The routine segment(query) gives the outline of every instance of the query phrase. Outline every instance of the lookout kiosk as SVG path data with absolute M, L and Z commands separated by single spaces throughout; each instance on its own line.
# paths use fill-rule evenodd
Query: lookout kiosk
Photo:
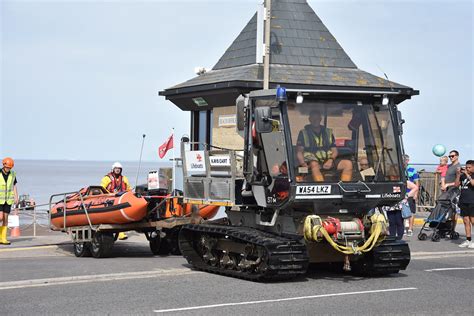
M 286 88 L 306 90 L 320 89 L 322 94 L 327 90 L 380 92 L 381 96 L 386 92 L 397 92 L 393 101 L 397 104 L 420 92 L 411 88 L 376 76 L 361 70 L 354 63 L 305 0 L 273 0 L 271 8 L 270 33 L 270 58 L 269 77 L 270 89 L 280 85 Z M 262 9 L 251 18 L 251 19 L 212 69 L 185 82 L 176 85 L 159 92 L 181 109 L 191 113 L 191 140 L 232 149 L 239 149 L 243 147 L 243 138 L 235 131 L 236 120 L 235 103 L 237 96 L 263 88 L 264 65 L 262 56 L 263 34 L 264 30 Z

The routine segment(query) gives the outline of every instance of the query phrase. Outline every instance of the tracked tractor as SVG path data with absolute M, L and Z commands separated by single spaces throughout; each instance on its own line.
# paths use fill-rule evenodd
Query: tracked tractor
M 238 151 L 191 142 L 186 138 L 182 139 L 182 155 L 184 171 L 184 198 L 187 203 L 220 205 L 226 208 L 227 220 L 183 226 L 179 236 L 179 245 L 183 255 L 195 269 L 252 280 L 264 280 L 292 278 L 306 273 L 310 263 L 322 263 L 340 266 L 341 270 L 380 275 L 396 273 L 407 268 L 410 260 L 410 250 L 406 243 L 388 235 L 387 222 L 381 207 L 395 205 L 405 197 L 406 181 L 401 160 L 402 152 L 402 117 L 396 105 L 408 97 L 401 97 L 402 91 L 303 90 L 279 88 L 254 91 L 239 97 L 236 102 L 236 125 L 244 140 L 244 149 Z

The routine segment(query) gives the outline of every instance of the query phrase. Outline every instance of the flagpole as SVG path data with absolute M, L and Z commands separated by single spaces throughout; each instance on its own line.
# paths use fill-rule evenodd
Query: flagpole
M 173 161 L 172 178 L 173 178 L 172 185 L 172 193 L 174 196 L 175 192 L 175 188 L 176 190 L 175 183 L 175 179 L 176 173 L 175 169 L 176 165 L 175 156 L 175 146 L 174 141 L 175 143 L 174 132 L 174 126 L 172 129 L 173 148 Z
M 136 178 L 135 185 L 135 191 L 138 184 L 138 179 L 140 171 L 143 150 L 144 142 L 146 136 L 144 133 L 142 136 L 142 141 L 140 155 L 138 167 Z

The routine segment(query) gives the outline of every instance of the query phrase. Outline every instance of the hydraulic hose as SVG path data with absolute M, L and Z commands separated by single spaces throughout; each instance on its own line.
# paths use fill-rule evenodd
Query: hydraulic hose
M 372 224 L 370 231 L 370 236 L 362 246 L 348 246 L 342 245 L 334 241 L 324 227 L 323 227 L 321 218 L 317 215 L 310 215 L 306 217 L 304 225 L 304 237 L 306 241 L 315 242 L 320 242 L 324 239 L 336 250 L 347 255 L 359 254 L 371 251 L 377 243 L 383 240 L 384 236 L 382 233 L 386 228 L 386 222 L 385 217 L 379 213 L 369 217 Z

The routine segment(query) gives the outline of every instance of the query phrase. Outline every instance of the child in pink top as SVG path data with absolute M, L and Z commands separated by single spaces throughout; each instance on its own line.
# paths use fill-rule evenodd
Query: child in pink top
M 440 158 L 440 163 L 437 168 L 436 171 L 436 173 L 440 173 L 441 177 L 445 177 L 448 167 L 448 157 L 446 156 L 444 156 Z

